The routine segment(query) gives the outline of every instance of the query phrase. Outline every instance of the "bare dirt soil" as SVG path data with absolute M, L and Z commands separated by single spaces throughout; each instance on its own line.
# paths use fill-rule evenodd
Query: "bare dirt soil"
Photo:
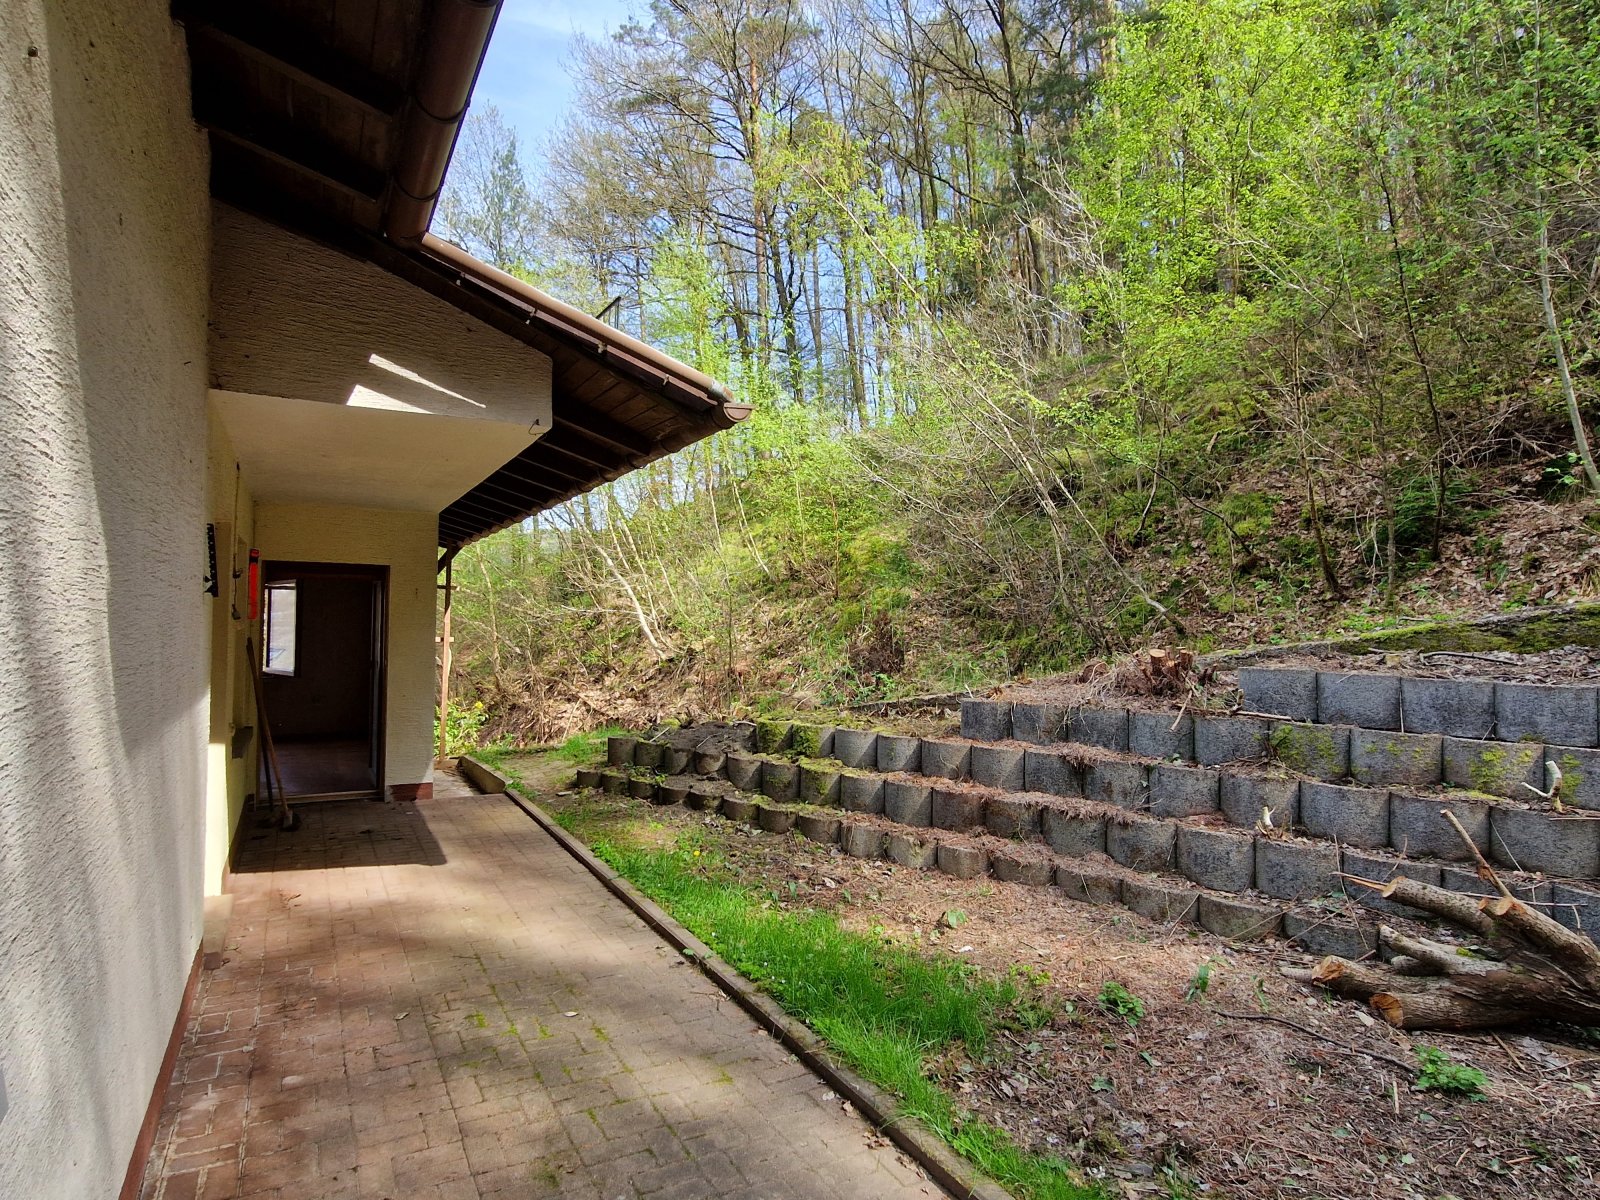
M 693 827 L 752 885 L 769 890 L 778 906 L 832 910 L 847 926 L 994 970 L 1035 972 L 1062 1011 L 1049 1027 L 1029 1036 L 1003 1036 L 982 1060 L 956 1058 L 939 1064 L 940 1076 L 966 1106 L 1038 1150 L 1064 1156 L 1126 1196 L 1200 1194 L 1239 1197 L 1590 1197 L 1600 1194 L 1600 1032 L 1536 1027 L 1486 1036 L 1430 1034 L 1419 1040 L 1372 1019 L 1362 1008 L 1281 978 L 1278 967 L 1310 962 L 1283 942 L 1236 947 L 1195 929 L 1161 927 L 1120 909 L 1079 905 L 1053 891 L 988 880 L 969 882 L 844 856 L 795 836 L 766 834 L 687 810 L 617 800 L 615 817 L 665 843 Z M 1417 1046 L 1425 1043 L 1485 1072 L 1487 1099 L 1475 1101 L 1415 1090 Z M 1120 983 L 1144 1003 L 1137 1024 L 1102 1010 L 1097 999 L 1108 980 Z M 530 780 L 571 780 L 533 759 L 520 765 Z M 576 799 L 553 786 L 538 798 L 556 810 Z M 1202 994 L 1196 983 L 1203 964 L 1210 973 Z

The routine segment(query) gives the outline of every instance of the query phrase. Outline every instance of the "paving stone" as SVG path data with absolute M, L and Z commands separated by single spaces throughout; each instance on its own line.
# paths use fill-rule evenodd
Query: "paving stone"
M 1256 890 L 1279 899 L 1299 900 L 1328 895 L 1339 890 L 1337 874 L 1340 869 L 1339 850 L 1330 844 L 1259 838 L 1255 847 Z
M 1332 914 L 1290 911 L 1283 915 L 1283 934 L 1310 953 L 1319 956 L 1334 956 L 1357 960 L 1377 952 L 1376 926 Z
M 979 741 L 1003 741 L 1011 737 L 1012 702 L 980 699 L 963 699 L 960 703 L 960 731 L 963 738 Z
M 1442 736 L 1430 733 L 1410 733 L 1356 729 L 1351 733 L 1350 752 L 1350 775 L 1363 784 L 1423 787 L 1437 785 L 1442 779 Z
M 1496 683 L 1496 738 L 1512 742 L 1527 740 L 1572 747 L 1594 747 L 1600 743 L 1600 710 L 1597 706 L 1597 689 L 1593 687 L 1512 683 Z
M 1231 825 L 1253 829 L 1261 819 L 1263 809 L 1270 809 L 1274 825 L 1288 831 L 1298 820 L 1300 780 L 1224 772 L 1219 783 L 1219 799 L 1221 810 Z
M 879 734 L 877 740 L 877 770 L 884 772 L 901 772 L 918 773 L 920 769 L 921 738 L 888 734 Z
M 1523 799 L 1530 794 L 1524 783 L 1545 790 L 1544 748 L 1543 744 L 1484 741 L 1445 737 L 1443 743 L 1443 779 L 1448 784 L 1495 796 Z
M 986 799 L 983 794 L 952 788 L 934 788 L 931 792 L 931 809 L 930 822 L 932 826 L 943 829 L 961 831 L 984 827 L 985 822 Z
M 1148 805 L 1148 770 L 1143 764 L 1117 761 L 1104 761 L 1091 763 L 1085 775 L 1084 794 L 1086 799 L 1129 809 L 1142 808 Z
M 728 753 L 725 758 L 725 770 L 728 781 L 737 789 L 743 791 L 759 791 L 764 760 L 753 755 L 742 753 Z
M 872 731 L 839 728 L 835 730 L 833 741 L 833 756 L 846 767 L 861 769 L 875 769 L 877 764 L 877 734 Z
M 1194 725 L 1195 760 L 1200 764 L 1211 766 L 1264 759 L 1267 754 L 1271 723 L 1265 719 L 1245 717 L 1196 717 Z
M 1449 811 L 1459 820 L 1479 850 L 1488 851 L 1491 804 L 1452 794 L 1417 796 L 1394 790 L 1390 795 L 1390 846 L 1403 854 L 1429 856 L 1449 861 L 1466 861 L 1472 858 L 1471 851 L 1440 812 Z
M 969 880 L 987 874 L 988 861 L 987 854 L 982 848 L 946 842 L 939 845 L 937 855 L 938 870 L 957 879 Z
M 1214 935 L 1230 940 L 1244 942 L 1255 941 L 1280 932 L 1283 914 L 1283 906 L 1202 894 L 1198 898 L 1196 923 Z
M 860 775 L 844 774 L 840 780 L 840 804 L 846 811 L 864 813 L 880 813 L 884 812 L 885 792 L 885 783 L 882 777 L 877 775 Z
M 1224 892 L 1242 892 L 1254 886 L 1255 866 L 1254 839 L 1251 835 L 1184 824 L 1178 826 L 1175 844 L 1175 862 L 1180 873 L 1201 887 Z
M 1255 712 L 1298 722 L 1313 722 L 1317 720 L 1317 671 L 1308 669 L 1255 667 L 1239 667 L 1238 682 L 1244 698 L 1244 707 Z
M 1041 832 L 1041 806 L 1043 798 L 1025 793 L 991 796 L 984 807 L 984 823 L 989 832 L 998 837 L 1012 839 L 1029 839 L 1038 837 Z
M 800 772 L 797 764 L 773 760 L 763 762 L 761 773 L 761 792 L 770 798 L 781 801 L 793 801 L 798 799 Z
M 1455 679 L 1431 679 L 1403 675 L 1401 682 L 1402 727 L 1408 732 L 1431 733 L 1473 739 L 1487 739 L 1493 735 L 1495 724 L 1495 683 L 1487 680 Z
M 969 763 L 971 746 L 968 742 L 940 739 L 923 739 L 920 754 L 920 773 L 929 777 L 959 780 L 968 776 L 970 770 Z
M 1046 842 L 1056 853 L 1071 857 L 1081 857 L 1094 853 L 1104 853 L 1106 848 L 1106 818 L 1101 815 L 1045 806 L 1040 813 L 1042 834 Z
M 1547 911 L 1559 922 L 1569 928 L 1586 933 L 1592 940 L 1600 942 L 1600 889 L 1576 886 L 1564 883 L 1555 883 L 1552 890 L 1553 907 Z
M 971 747 L 970 766 L 971 777 L 976 783 L 1004 791 L 1025 791 L 1025 757 L 1023 749 L 1014 747 L 975 745 Z
M 1148 758 L 1181 760 L 1187 762 L 1194 760 L 1194 723 L 1192 715 L 1185 713 L 1130 711 L 1128 721 L 1128 748 L 1130 752 Z
M 1172 822 L 1152 820 L 1128 814 L 1117 820 L 1108 820 L 1106 827 L 1106 852 L 1116 862 L 1133 870 L 1144 871 L 1168 870 L 1173 866 L 1176 828 Z
M 1564 803 L 1586 810 L 1600 810 L 1600 750 L 1557 746 L 1545 746 L 1541 757 L 1556 764 L 1562 775 L 1560 795 Z
M 1114 872 L 1096 869 L 1087 865 L 1067 864 L 1058 864 L 1055 873 L 1055 885 L 1069 899 L 1092 904 L 1121 904 L 1123 878 Z
M 1318 721 L 1327 724 L 1349 725 L 1372 729 L 1398 730 L 1400 726 L 1400 679 L 1398 675 L 1359 672 L 1318 671 Z
M 1342 870 L 1344 874 L 1386 883 L 1397 876 L 1437 886 L 1441 885 L 1441 868 L 1435 864 L 1428 864 L 1347 848 L 1342 855 Z M 1423 911 L 1387 899 L 1371 889 L 1347 882 L 1343 883 L 1346 894 L 1363 907 L 1394 915 L 1415 918 L 1425 917 Z
M 1067 751 L 1040 750 L 1028 749 L 1025 753 L 1024 784 L 1027 791 L 1067 797 L 1081 797 L 1084 793 L 1084 773 Z
M 1062 741 L 1065 730 L 1067 711 L 1064 706 L 1051 704 L 1018 701 L 1013 704 L 1011 719 L 1011 736 L 1015 740 L 1037 744 L 1048 744 Z
M 819 806 L 838 806 L 840 802 L 841 776 L 837 770 L 807 763 L 800 766 L 798 796 L 803 803 Z
M 1300 790 L 1299 824 L 1311 835 L 1366 849 L 1380 849 L 1389 845 L 1389 793 L 1383 790 L 1342 786 L 1304 780 Z
M 1219 772 L 1213 769 L 1159 764 L 1150 768 L 1148 783 L 1150 810 L 1155 816 L 1175 818 L 1217 812 L 1219 808 Z
M 938 842 L 931 837 L 921 838 L 902 832 L 891 832 L 887 835 L 885 855 L 888 860 L 901 866 L 918 869 L 931 869 L 936 865 Z
M 1126 878 L 1122 883 L 1121 902 L 1128 909 L 1157 923 L 1170 924 L 1181 922 L 1195 923 L 1200 893 L 1193 889 L 1144 878 Z
M 1348 777 L 1351 772 L 1351 752 L 1352 730 L 1346 726 L 1285 723 L 1273 724 L 1269 738 L 1270 756 L 1288 769 L 1321 781 L 1333 781 Z
M 1124 752 L 1128 750 L 1128 711 L 1124 708 L 1085 706 L 1068 713 L 1067 734 L 1073 742 Z
M 898 824 L 922 827 L 930 826 L 931 819 L 931 790 L 927 785 L 890 779 L 884 782 L 884 814 L 889 820 Z
M 1496 805 L 1490 815 L 1490 859 L 1519 871 L 1534 872 L 1571 879 L 1588 879 L 1600 874 L 1600 821 L 1583 819 L 1561 820 L 1546 811 L 1520 809 L 1509 805 Z

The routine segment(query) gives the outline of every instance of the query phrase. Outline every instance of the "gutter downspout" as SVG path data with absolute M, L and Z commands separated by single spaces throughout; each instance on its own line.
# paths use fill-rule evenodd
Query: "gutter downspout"
M 432 18 L 423 36 L 420 67 L 408 104 L 398 157 L 391 174 L 391 189 L 384 215 L 384 233 L 393 242 L 413 246 L 427 231 L 442 188 L 443 181 L 500 8 L 501 0 L 435 0 Z

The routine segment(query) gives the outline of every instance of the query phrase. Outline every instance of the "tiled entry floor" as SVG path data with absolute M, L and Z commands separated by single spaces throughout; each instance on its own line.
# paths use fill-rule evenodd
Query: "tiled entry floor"
M 446 776 L 433 799 L 416 803 L 333 802 L 304 808 L 299 832 L 245 834 L 224 966 L 204 976 L 146 1178 L 145 1200 L 242 1197 L 294 1200 L 496 1198 L 923 1197 L 943 1194 L 657 937 L 505 797 L 484 797 Z

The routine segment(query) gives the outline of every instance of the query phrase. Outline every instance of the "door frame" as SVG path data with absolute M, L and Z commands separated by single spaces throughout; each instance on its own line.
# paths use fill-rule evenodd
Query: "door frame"
M 321 578 L 352 579 L 376 583 L 379 600 L 375 616 L 377 628 L 372 632 L 378 643 L 374 666 L 375 726 L 371 732 L 374 768 L 373 796 L 386 796 L 387 680 L 388 676 L 390 567 L 384 564 L 364 564 L 272 559 L 262 559 L 258 611 L 265 615 L 265 591 L 269 583 L 309 576 Z M 261 630 L 261 654 L 266 654 L 266 629 Z M 336 793 L 336 798 L 344 798 L 345 793 Z M 296 802 L 313 797 L 297 797 Z

